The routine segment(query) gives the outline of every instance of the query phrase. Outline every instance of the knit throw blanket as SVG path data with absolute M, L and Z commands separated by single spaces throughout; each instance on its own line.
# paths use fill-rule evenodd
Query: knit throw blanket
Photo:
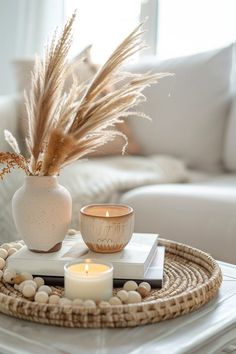
M 69 190 L 72 196 L 73 204 L 72 227 L 78 228 L 78 216 L 80 208 L 84 205 L 94 203 L 119 202 L 119 198 L 122 193 L 137 187 L 154 184 L 188 182 L 188 173 L 182 161 L 169 157 L 156 155 L 148 157 L 128 156 L 105 157 L 88 160 L 83 160 L 65 168 L 62 172 L 59 178 L 59 182 Z M 11 204 L 11 200 L 14 193 L 24 182 L 24 175 L 19 171 L 15 171 L 6 177 L 0 183 L 0 242 L 8 242 L 18 238 L 14 225 L 12 217 Z

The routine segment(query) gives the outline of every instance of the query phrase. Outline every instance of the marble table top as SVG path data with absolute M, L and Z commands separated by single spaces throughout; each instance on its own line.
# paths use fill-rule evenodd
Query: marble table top
M 3 354 L 33 354 L 45 353 L 56 354 L 76 354 L 80 353 L 87 354 L 123 354 L 162 354 L 166 353 L 171 354 L 196 353 L 194 354 L 226 353 L 223 348 L 226 343 L 231 350 L 227 353 L 236 353 L 234 346 L 230 344 L 236 337 L 236 265 L 232 265 L 219 262 L 223 272 L 224 278 L 223 283 L 216 298 L 196 312 L 173 319 L 155 324 L 132 328 L 112 329 L 72 329 L 38 324 L 16 319 L 0 314 L 0 353 Z

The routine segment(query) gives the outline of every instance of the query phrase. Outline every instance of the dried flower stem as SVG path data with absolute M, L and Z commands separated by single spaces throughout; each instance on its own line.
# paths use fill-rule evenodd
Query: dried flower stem
M 11 172 L 11 170 L 17 167 L 25 171 L 26 175 L 30 175 L 30 172 L 28 168 L 28 161 L 22 155 L 14 153 L 6 152 L 0 152 L 0 164 L 4 164 L 6 167 L 5 167 L 1 170 L 0 171 L 0 179 L 4 179 L 2 178 L 7 174 Z

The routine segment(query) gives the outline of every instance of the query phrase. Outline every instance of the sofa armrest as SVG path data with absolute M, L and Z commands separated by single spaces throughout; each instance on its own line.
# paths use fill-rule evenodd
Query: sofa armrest
M 135 189 L 123 195 L 120 202 L 133 206 L 135 213 L 135 228 L 136 232 L 154 232 L 160 234 L 161 237 L 188 244 L 203 250 L 211 254 L 215 258 L 227 262 L 236 263 L 236 193 L 235 189 L 220 187 L 213 187 L 197 185 L 162 185 L 148 186 Z

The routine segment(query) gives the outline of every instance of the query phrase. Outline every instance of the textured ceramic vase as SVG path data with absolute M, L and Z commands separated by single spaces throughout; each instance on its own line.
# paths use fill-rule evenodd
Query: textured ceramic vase
M 66 234 L 71 221 L 72 205 L 72 200 L 70 194 L 67 189 L 59 184 L 56 176 L 26 176 L 24 185 L 16 191 L 13 197 L 12 202 L 13 217 L 19 236 L 23 239 L 30 250 L 38 252 L 53 252 L 57 251 L 61 248 L 62 242 Z

